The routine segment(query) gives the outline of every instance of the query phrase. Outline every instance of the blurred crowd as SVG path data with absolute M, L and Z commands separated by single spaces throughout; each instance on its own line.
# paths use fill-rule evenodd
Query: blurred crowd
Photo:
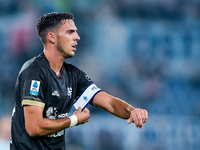
M 91 111 L 91 122 L 86 125 L 66 131 L 67 141 L 69 149 L 105 149 L 121 149 L 131 149 L 130 147 L 138 148 L 137 150 L 174 150 L 200 149 L 200 145 L 198 140 L 200 137 L 200 108 L 200 12 L 200 1 L 196 0 L 139 0 L 92 0 L 79 1 L 77 0 L 50 0 L 46 1 L 32 0 L 2 0 L 0 3 L 0 33 L 1 37 L 0 48 L 0 118 L 2 118 L 6 115 L 11 115 L 14 99 L 14 87 L 17 75 L 23 63 L 30 58 L 42 52 L 42 45 L 37 37 L 35 29 L 35 24 L 38 18 L 45 13 L 55 11 L 71 11 L 75 16 L 75 21 L 81 39 L 78 43 L 77 53 L 75 57 L 65 61 L 75 65 L 86 72 L 101 89 L 113 95 L 121 98 L 135 106 L 147 109 L 149 113 L 149 120 L 140 132 L 134 126 L 126 125 L 126 120 L 125 122 L 115 118 L 94 107 L 89 107 Z M 76 137 L 80 132 L 82 136 Z

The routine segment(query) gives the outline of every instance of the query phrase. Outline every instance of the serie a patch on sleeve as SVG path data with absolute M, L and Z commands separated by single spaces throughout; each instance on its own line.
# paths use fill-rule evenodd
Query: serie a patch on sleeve
M 40 84 L 40 81 L 32 80 L 30 90 L 30 94 L 33 95 L 38 96 Z
M 75 100 L 74 106 L 77 110 L 80 105 L 82 109 L 82 110 L 87 106 L 96 94 L 100 91 L 103 91 L 94 84 L 90 84 L 92 85 L 89 85 L 86 89 L 76 101 Z

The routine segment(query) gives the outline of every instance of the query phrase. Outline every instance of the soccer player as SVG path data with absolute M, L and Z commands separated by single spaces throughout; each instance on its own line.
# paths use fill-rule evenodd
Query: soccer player
M 77 43 L 80 38 L 77 32 L 77 28 L 73 20 L 73 15 L 69 13 L 60 13 L 54 12 L 43 15 L 38 21 L 36 26 L 38 35 L 44 46 L 43 52 L 25 63 L 19 73 L 15 87 L 15 104 L 12 116 L 10 150 L 30 150 L 28 149 L 36 150 L 53 150 L 57 149 L 61 150 L 65 150 L 65 129 L 71 127 L 86 123 L 90 116 L 90 112 L 86 107 L 88 103 L 89 103 L 109 112 L 114 115 L 123 119 L 127 119 L 127 124 L 134 123 L 137 128 L 142 128 L 148 117 L 147 111 L 143 109 L 135 108 L 121 99 L 112 96 L 98 88 L 88 76 L 88 75 L 76 67 L 65 62 L 65 59 L 73 57 L 75 54 Z M 68 116 L 73 104 L 77 110 L 76 110 L 72 116 Z

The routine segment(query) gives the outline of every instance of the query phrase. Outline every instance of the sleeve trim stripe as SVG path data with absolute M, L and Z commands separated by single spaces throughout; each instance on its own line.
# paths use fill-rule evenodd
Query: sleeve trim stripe
M 26 105 L 37 106 L 44 108 L 45 104 L 44 103 L 32 100 L 23 100 L 22 102 L 22 106 Z

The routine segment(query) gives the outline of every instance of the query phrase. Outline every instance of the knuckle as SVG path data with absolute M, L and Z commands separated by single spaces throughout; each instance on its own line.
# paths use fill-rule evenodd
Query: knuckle
M 89 115 L 88 113 L 87 118 L 90 118 L 90 114 Z
M 148 117 L 148 113 L 147 110 L 145 110 L 145 113 Z

